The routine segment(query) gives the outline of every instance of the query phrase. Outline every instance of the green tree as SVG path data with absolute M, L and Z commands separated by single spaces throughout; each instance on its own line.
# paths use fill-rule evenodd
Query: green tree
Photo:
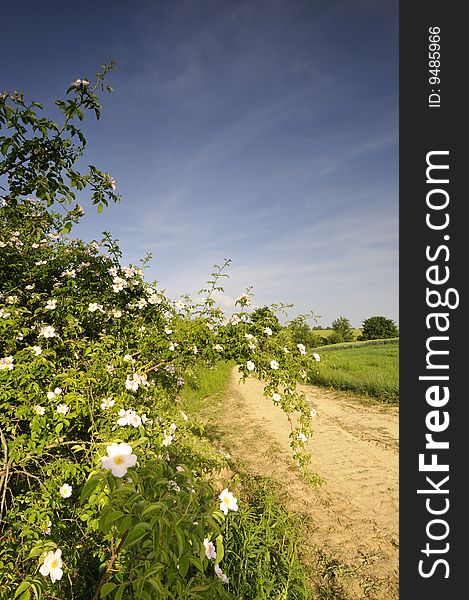
M 383 316 L 373 316 L 363 321 L 361 339 L 364 340 L 383 339 L 397 337 L 399 336 L 399 331 L 394 321 Z
M 332 328 L 334 332 L 329 339 L 329 343 L 337 343 L 353 341 L 355 337 L 352 329 L 350 323 L 349 319 L 343 316 L 339 316 L 337 319 L 332 322 Z

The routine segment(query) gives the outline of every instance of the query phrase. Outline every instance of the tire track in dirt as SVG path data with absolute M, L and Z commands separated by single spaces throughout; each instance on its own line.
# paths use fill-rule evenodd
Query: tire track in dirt
M 292 460 L 289 445 L 289 424 L 283 412 L 263 395 L 263 383 L 251 377 L 243 384 L 238 384 L 239 374 L 234 369 L 222 418 L 232 431 L 227 441 L 234 457 L 246 462 L 253 473 L 272 477 L 282 485 L 287 509 L 300 514 L 307 526 L 310 546 L 306 551 L 307 559 L 313 563 L 319 556 L 330 557 L 344 565 L 340 572 L 340 582 L 344 598 L 356 600 L 368 599 L 393 600 L 398 598 L 398 408 L 366 405 L 343 393 L 312 386 L 301 386 L 303 390 L 312 401 L 318 414 L 314 424 L 314 433 L 307 445 L 312 454 L 311 470 L 325 479 L 327 484 L 314 488 L 308 486 L 301 477 Z

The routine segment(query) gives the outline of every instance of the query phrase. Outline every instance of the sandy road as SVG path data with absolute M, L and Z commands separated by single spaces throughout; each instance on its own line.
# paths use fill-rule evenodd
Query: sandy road
M 302 515 L 308 527 L 311 559 L 318 555 L 332 557 L 344 567 L 340 570 L 341 583 L 346 598 L 355 600 L 368 598 L 392 600 L 398 598 L 398 408 L 364 405 L 349 395 L 313 386 L 302 386 L 317 410 L 313 437 L 308 444 L 312 455 L 312 470 L 326 479 L 326 484 L 318 488 L 308 487 L 294 468 L 289 449 L 289 425 L 284 413 L 263 395 L 262 382 L 250 378 L 243 384 L 238 384 L 239 374 L 234 370 L 223 417 L 233 432 L 228 442 L 233 452 L 257 474 L 272 476 L 282 484 L 288 508 Z

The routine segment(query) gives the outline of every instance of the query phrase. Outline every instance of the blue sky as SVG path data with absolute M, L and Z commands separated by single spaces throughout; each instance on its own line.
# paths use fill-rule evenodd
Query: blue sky
M 51 1 L 8 4 L 8 26 L 2 31 L 0 89 L 22 89 L 28 97 L 49 104 L 63 95 L 71 80 L 92 76 L 102 63 L 115 58 L 118 67 L 109 80 L 117 92 L 103 99 L 103 118 L 97 124 L 91 120 L 84 127 L 88 137 L 87 161 L 114 175 L 123 202 L 98 215 L 91 207 L 76 234 L 90 240 L 106 229 L 119 239 L 127 262 L 136 262 L 148 251 L 153 254 L 148 279 L 157 279 L 174 299 L 183 293 L 194 294 L 205 282 L 213 264 L 231 257 L 230 279 L 225 281 L 225 296 L 219 300 L 229 313 L 233 299 L 253 284 L 255 305 L 294 302 L 291 316 L 313 310 L 324 327 L 342 314 L 356 327 L 368 316 L 383 315 L 398 320 L 398 0 L 145 0 L 135 1 L 84 0 L 78 4 Z

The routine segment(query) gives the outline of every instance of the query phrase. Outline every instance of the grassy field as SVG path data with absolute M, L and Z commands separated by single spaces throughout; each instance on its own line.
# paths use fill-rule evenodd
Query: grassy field
M 313 333 L 322 337 L 327 338 L 331 336 L 334 332 L 334 330 L 332 329 L 322 329 L 320 330 L 313 330 Z M 361 333 L 361 329 L 356 329 L 352 328 L 352 331 L 355 337 L 355 339 L 362 334 Z
M 309 379 L 311 383 L 346 390 L 373 397 L 385 402 L 394 403 L 399 402 L 399 339 L 390 340 L 375 340 L 367 342 L 354 342 L 320 347 L 314 350 L 321 355 L 321 360 L 317 365 L 315 372 L 311 373 Z

